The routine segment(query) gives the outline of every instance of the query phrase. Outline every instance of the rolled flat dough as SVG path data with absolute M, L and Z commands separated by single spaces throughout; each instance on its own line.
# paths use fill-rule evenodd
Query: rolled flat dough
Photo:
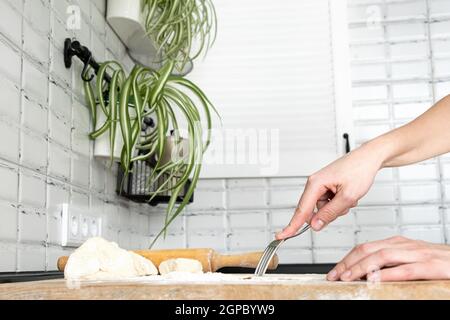
M 88 240 L 73 253 L 69 258 L 65 270 L 65 278 L 69 280 L 91 280 L 120 279 L 129 278 L 152 275 L 157 275 L 158 271 L 151 261 L 132 252 L 120 248 L 116 243 L 107 241 L 101 238 L 93 238 Z
M 159 266 L 159 271 L 161 275 L 164 275 L 175 272 L 186 273 L 203 273 L 203 268 L 201 262 L 197 260 L 191 259 L 180 258 L 176 259 L 171 259 L 163 261 Z

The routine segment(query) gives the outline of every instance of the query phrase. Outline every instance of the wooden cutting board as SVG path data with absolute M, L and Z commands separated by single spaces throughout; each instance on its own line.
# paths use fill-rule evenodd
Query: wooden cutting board
M 141 300 L 146 299 L 159 300 L 196 300 L 200 299 L 241 300 L 314 299 L 450 299 L 450 281 L 427 281 L 386 283 L 370 285 L 364 282 L 345 283 L 341 282 L 327 282 L 323 280 L 323 276 L 316 276 L 317 280 L 305 281 L 305 276 L 299 275 L 278 275 L 271 281 L 243 281 L 219 283 L 160 283 L 152 281 L 141 281 L 137 282 L 123 281 L 74 284 L 79 288 L 68 288 L 64 280 L 56 280 L 0 285 L 0 299 L 63 299 L 76 300 L 117 299 L 121 300 L 134 299 Z

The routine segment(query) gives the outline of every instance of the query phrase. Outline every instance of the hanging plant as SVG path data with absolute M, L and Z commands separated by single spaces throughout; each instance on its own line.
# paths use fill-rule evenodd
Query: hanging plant
M 205 54 L 215 41 L 217 29 L 217 19 L 215 9 L 211 0 L 143 0 L 143 8 L 146 18 L 145 25 L 148 35 L 156 45 L 159 52 L 162 56 L 164 61 L 171 60 L 176 62 L 176 69 L 183 70 L 187 62 L 191 60 L 195 60 L 203 51 Z
M 89 135 L 94 140 L 106 135 L 109 137 L 111 160 L 113 162 L 117 138 L 121 138 L 123 143 L 120 153 L 120 163 L 126 175 L 131 172 L 133 163 L 139 161 L 148 161 L 152 163 L 153 171 L 147 183 L 152 185 L 163 176 L 166 182 L 159 185 L 158 189 L 148 194 L 150 203 L 159 194 L 170 192 L 171 197 L 167 207 L 165 225 L 154 240 L 152 246 L 160 236 L 166 232 L 167 228 L 183 210 L 192 196 L 201 172 L 203 155 L 210 143 L 212 122 L 212 112 L 217 112 L 212 104 L 200 88 L 190 81 L 180 76 L 171 75 L 175 65 L 175 61 L 168 61 L 159 72 L 142 66 L 135 66 L 128 76 L 122 66 L 117 62 L 103 62 L 97 74 L 97 79 L 94 86 L 86 81 L 84 88 L 95 131 Z M 147 118 L 153 118 L 155 125 L 151 130 L 143 130 Z M 185 123 L 187 136 L 181 137 L 181 123 Z M 182 202 L 176 206 L 177 199 L 182 191 L 185 192 Z M 100 118 L 105 120 L 101 123 L 97 123 Z M 171 183 L 175 179 L 176 183 Z

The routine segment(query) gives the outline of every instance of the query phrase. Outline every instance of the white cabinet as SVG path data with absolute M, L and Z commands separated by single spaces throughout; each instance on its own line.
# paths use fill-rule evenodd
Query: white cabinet
M 199 85 L 216 106 L 222 116 L 222 127 L 217 121 L 213 135 L 213 143 L 206 155 L 202 178 L 306 176 L 345 153 L 344 133 L 352 134 L 348 34 L 346 11 L 346 1 L 326 0 L 248 0 L 242 1 L 214 0 L 218 16 L 218 35 L 215 45 L 209 52 L 205 60 L 198 59 L 189 78 Z

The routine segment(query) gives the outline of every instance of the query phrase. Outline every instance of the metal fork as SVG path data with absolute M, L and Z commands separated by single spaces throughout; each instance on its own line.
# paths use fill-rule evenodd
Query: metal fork
M 282 240 L 275 240 L 270 243 L 266 248 L 256 268 L 255 273 L 256 276 L 263 276 L 266 272 L 269 265 L 275 254 L 279 248 L 285 241 L 296 237 L 299 236 L 309 230 L 311 226 L 308 224 L 299 231 L 296 235 L 286 238 Z

